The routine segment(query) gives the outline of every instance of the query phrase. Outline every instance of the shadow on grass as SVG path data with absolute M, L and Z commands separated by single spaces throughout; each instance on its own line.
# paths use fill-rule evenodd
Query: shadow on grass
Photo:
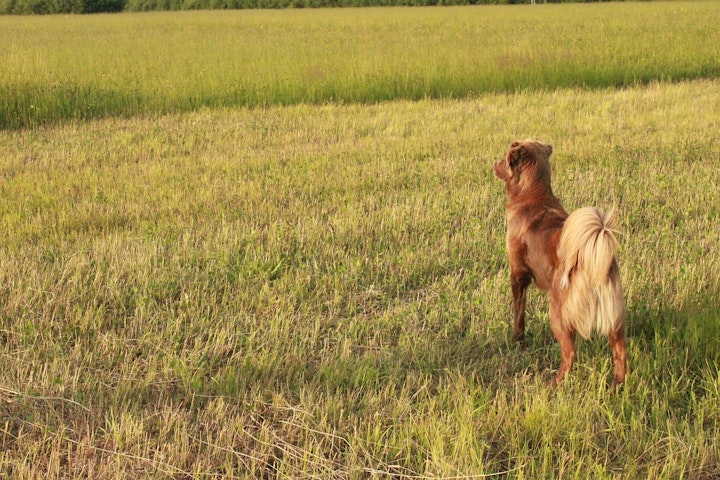
M 669 403 L 684 411 L 688 403 L 689 393 L 700 397 L 703 393 L 700 381 L 707 372 L 708 366 L 717 366 L 720 362 L 720 308 L 717 303 L 720 292 L 706 293 L 704 299 L 675 308 L 670 307 L 648 308 L 643 305 L 632 305 L 628 310 L 628 336 L 634 344 L 634 357 L 628 360 L 636 365 L 634 376 L 641 377 L 634 381 L 646 383 L 653 390 L 663 392 Z

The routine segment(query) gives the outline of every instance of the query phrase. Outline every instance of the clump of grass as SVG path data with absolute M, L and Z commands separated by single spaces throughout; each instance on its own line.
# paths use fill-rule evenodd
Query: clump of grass
M 592 92 L 577 90 L 491 95 L 465 100 L 207 110 L 189 114 L 92 121 L 0 133 L 0 413 L 0 463 L 6 475 L 17 478 L 134 476 L 146 478 L 209 477 L 464 477 L 486 475 L 532 478 L 705 478 L 717 476 L 720 390 L 717 298 L 719 294 L 717 144 L 708 134 L 720 120 L 718 82 L 703 81 Z M 508 344 L 509 290 L 504 244 L 504 191 L 489 167 L 512 140 L 530 136 L 554 143 L 555 190 L 568 208 L 617 205 L 622 223 L 620 258 L 628 312 L 630 374 L 625 389 L 615 396 L 606 391 L 612 363 L 604 340 L 581 342 L 575 370 L 561 389 L 548 387 L 559 356 L 548 327 L 544 296 L 531 292 L 528 346 Z
M 0 18 L 0 27 L 6 33 L 0 41 L 0 50 L 8 52 L 0 69 L 0 128 L 17 128 L 66 120 L 194 110 L 201 107 L 286 105 L 302 103 L 370 103 L 397 99 L 464 98 L 485 93 L 576 87 L 598 88 L 697 78 L 715 78 L 720 72 L 720 40 L 714 23 L 719 7 L 713 2 L 652 2 L 603 5 L 545 5 L 541 7 L 497 6 L 439 8 L 398 8 L 267 11 L 180 12 L 105 16 Z

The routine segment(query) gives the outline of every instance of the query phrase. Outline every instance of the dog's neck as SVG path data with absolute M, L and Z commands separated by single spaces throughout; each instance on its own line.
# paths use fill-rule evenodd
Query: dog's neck
M 509 181 L 506 185 L 506 190 L 509 202 L 529 203 L 556 202 L 558 201 L 554 195 L 550 184 L 548 184 L 537 182 L 529 186 L 524 187 L 520 184 L 511 184 Z

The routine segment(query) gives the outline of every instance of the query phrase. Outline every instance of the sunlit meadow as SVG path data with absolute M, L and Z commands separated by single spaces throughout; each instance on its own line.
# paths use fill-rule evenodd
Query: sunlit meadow
M 703 81 L 620 90 L 487 95 L 475 100 L 394 102 L 371 106 L 300 106 L 206 111 L 161 117 L 107 120 L 1 133 L 2 219 L 0 264 L 2 469 L 15 478 L 74 476 L 215 477 L 468 477 L 506 472 L 510 478 L 569 477 L 709 478 L 718 474 L 719 318 L 718 141 L 712 136 L 720 123 L 718 82 Z M 581 342 L 578 362 L 566 385 L 556 390 L 547 385 L 559 357 L 548 327 L 544 299 L 535 292 L 530 308 L 529 343 L 525 348 L 507 343 L 510 295 L 504 248 L 503 191 L 488 167 L 513 138 L 535 135 L 555 144 L 555 189 L 567 207 L 617 205 L 622 219 L 620 257 L 628 311 L 630 373 L 626 389 L 614 396 L 607 391 L 611 360 L 604 341 Z
M 38 54 L 0 66 L 16 78 L 23 63 L 41 102 L 17 100 L 18 112 L 59 101 L 44 84 L 117 87 L 135 107 L 74 115 L 28 115 L 0 129 L 0 476 L 19 479 L 52 478 L 398 478 L 598 478 L 710 479 L 720 477 L 720 311 L 720 175 L 720 82 L 712 79 L 640 83 L 620 88 L 530 86 L 522 91 L 482 92 L 460 98 L 419 98 L 354 103 L 329 101 L 241 106 L 224 100 L 189 111 L 176 99 L 206 96 L 191 70 L 184 85 L 180 57 L 215 66 L 191 47 L 153 60 L 138 51 L 137 74 L 155 72 L 132 93 L 128 60 L 112 71 L 109 58 L 90 55 L 86 66 L 60 39 L 100 22 L 133 39 L 129 22 L 166 24 L 165 34 L 180 39 L 182 30 L 211 46 L 226 37 L 197 33 L 199 19 L 213 18 L 212 33 L 223 23 L 255 18 L 255 29 L 276 27 L 269 12 L 249 12 L 248 16 L 224 14 L 75 17 L 19 20 L 44 24 L 60 40 L 36 46 Z M 620 215 L 619 256 L 628 315 L 629 377 L 623 391 L 610 393 L 611 358 L 604 338 L 580 342 L 575 368 L 560 388 L 549 386 L 560 356 L 549 329 L 545 298 L 532 289 L 526 345 L 509 342 L 510 291 L 505 249 L 504 192 L 490 166 L 514 139 L 534 137 L 553 143 L 554 190 L 569 210 L 582 206 L 616 207 Z M 359 10 L 345 28 L 403 30 L 399 14 L 440 22 L 454 11 L 459 26 L 476 9 L 399 10 Z M 515 18 L 526 29 L 566 15 L 577 20 L 581 7 L 569 5 L 567 14 L 558 6 L 476 10 Z M 462 77 L 460 65 L 467 61 L 469 76 L 479 73 L 470 58 L 452 57 L 447 68 L 419 63 L 413 65 Z M 663 14 L 716 8 L 710 3 L 647 4 Z M 316 21 L 320 40 L 322 20 L 345 12 L 289 12 Z M 161 51 L 166 42 L 142 42 L 142 27 L 134 36 L 141 47 Z M 38 59 L 76 58 L 73 67 Z M 595 18 L 619 7 L 596 4 Z M 208 78 L 221 78 L 221 57 Z M 123 47 L 100 36 L 94 43 Z M 168 91 L 151 85 L 168 78 Z M 350 72 L 337 55 L 338 72 Z M 393 62 L 375 54 L 385 69 Z
M 461 98 L 486 93 L 544 88 L 625 86 L 653 81 L 699 78 L 720 75 L 720 3 L 714 2 L 617 3 L 585 4 L 427 8 L 388 8 L 183 12 L 110 15 L 0 17 L 0 80 L 0 129 L 30 126 L 72 118 L 83 119 L 140 113 L 185 111 L 204 106 L 261 106 L 303 103 L 354 102 L 369 103 L 394 99 Z

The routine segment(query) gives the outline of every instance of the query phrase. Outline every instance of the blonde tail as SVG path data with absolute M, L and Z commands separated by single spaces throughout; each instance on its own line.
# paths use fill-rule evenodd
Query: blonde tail
M 624 325 L 624 310 L 619 273 L 615 257 L 617 242 L 614 232 L 616 221 L 614 210 L 604 213 L 595 208 L 586 207 L 577 210 L 568 217 L 564 225 L 558 247 L 558 256 L 561 261 L 561 273 L 560 285 L 563 292 L 563 300 L 561 310 L 563 321 L 585 338 L 589 338 L 594 330 L 606 336 Z

